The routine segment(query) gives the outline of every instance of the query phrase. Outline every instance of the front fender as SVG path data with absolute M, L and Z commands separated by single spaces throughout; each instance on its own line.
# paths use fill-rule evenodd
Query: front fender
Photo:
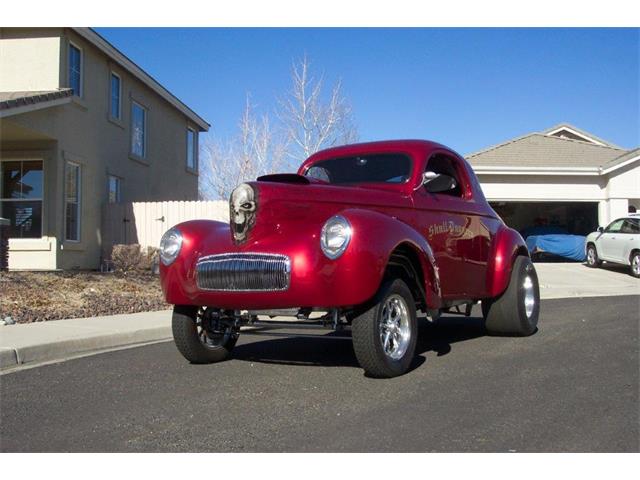
M 432 309 L 440 308 L 442 304 L 441 293 L 438 271 L 432 249 L 426 239 L 410 226 L 390 216 L 374 211 L 373 210 L 355 209 L 346 209 L 339 213 L 350 221 L 353 228 L 353 236 L 348 249 L 339 261 L 347 263 L 353 261 L 358 263 L 364 260 L 369 264 L 365 267 L 369 274 L 360 280 L 367 283 L 367 300 L 375 295 L 383 280 L 385 271 L 392 253 L 400 246 L 410 247 L 419 260 L 420 264 L 413 267 L 422 271 L 424 282 L 423 286 L 426 304 Z
M 530 256 L 525 242 L 521 235 L 515 230 L 505 226 L 502 226 L 495 235 L 492 246 L 490 261 L 487 270 L 487 290 L 490 297 L 496 297 L 502 294 L 508 286 L 510 279 L 512 267 L 516 257 L 520 255 Z

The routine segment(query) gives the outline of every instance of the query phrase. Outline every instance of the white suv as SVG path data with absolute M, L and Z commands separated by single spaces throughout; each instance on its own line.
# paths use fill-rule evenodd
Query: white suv
M 596 268 L 604 261 L 622 264 L 630 266 L 630 273 L 635 277 L 640 277 L 640 214 L 629 214 L 628 216 L 614 220 L 605 228 L 599 227 L 597 232 L 593 232 L 588 235 L 585 242 L 587 265 Z

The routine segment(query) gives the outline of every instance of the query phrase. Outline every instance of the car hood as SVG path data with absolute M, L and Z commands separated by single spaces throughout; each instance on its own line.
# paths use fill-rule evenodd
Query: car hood
M 235 243 L 239 245 L 275 232 L 281 232 L 291 229 L 299 229 L 313 223 L 323 224 L 328 218 L 347 208 L 361 207 L 369 209 L 388 212 L 392 210 L 413 208 L 412 199 L 399 189 L 391 189 L 387 186 L 369 185 L 365 186 L 338 186 L 292 174 L 263 177 L 254 182 L 249 182 L 236 188 L 229 201 L 230 211 L 230 224 Z

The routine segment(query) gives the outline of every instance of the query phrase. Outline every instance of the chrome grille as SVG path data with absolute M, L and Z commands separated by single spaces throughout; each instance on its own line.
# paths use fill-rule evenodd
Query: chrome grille
M 277 254 L 251 253 L 235 253 L 205 256 L 199 259 L 196 266 L 198 288 L 205 290 L 250 292 L 255 291 L 282 291 L 288 289 L 290 280 L 290 260 L 288 256 Z

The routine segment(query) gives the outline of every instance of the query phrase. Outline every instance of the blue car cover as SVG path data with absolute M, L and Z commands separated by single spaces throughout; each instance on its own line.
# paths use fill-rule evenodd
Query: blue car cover
M 578 261 L 585 261 L 585 236 L 564 234 L 548 234 L 546 235 L 531 235 L 526 238 L 526 244 L 530 252 L 534 253 L 538 251 L 542 251 Z

